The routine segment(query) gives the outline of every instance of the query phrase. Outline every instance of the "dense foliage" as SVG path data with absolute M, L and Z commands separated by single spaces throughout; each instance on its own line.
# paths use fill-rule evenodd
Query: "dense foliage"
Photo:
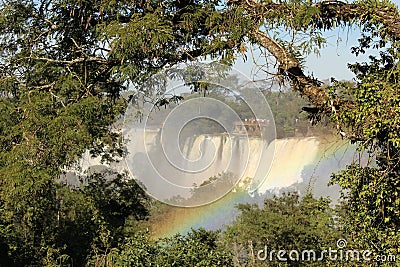
M 184 236 L 178 234 L 170 238 L 166 238 L 155 241 L 150 240 L 147 234 L 139 233 L 124 240 L 123 244 L 117 249 L 111 249 L 110 252 L 93 260 L 94 266 L 156 266 L 187 266 L 206 267 L 233 266 L 232 258 L 229 252 L 225 251 L 218 240 L 218 233 L 199 229 L 191 232 Z
M 336 241 L 343 236 L 338 223 L 334 221 L 335 214 L 333 210 L 329 205 L 330 203 L 329 199 L 315 199 L 309 193 L 300 199 L 298 193 L 288 193 L 281 196 L 265 200 L 264 206 L 260 208 L 256 205 L 239 205 L 238 207 L 241 213 L 233 225 L 229 226 L 225 233 L 225 239 L 228 243 L 230 248 L 234 248 L 234 255 L 235 261 L 240 262 L 241 266 L 318 266 L 330 264 L 334 266 L 335 262 L 329 262 L 328 256 L 319 262 L 306 259 L 290 259 L 288 251 L 295 250 L 300 253 L 305 250 L 314 250 L 319 258 L 322 250 L 326 250 L 330 247 L 336 248 Z M 283 250 L 287 251 L 284 256 L 287 260 L 282 262 L 278 260 L 276 254 L 271 258 L 271 251 Z M 263 250 L 262 254 L 257 252 Z
M 121 257 L 139 257 L 136 261 L 148 264 L 144 258 L 130 251 L 129 240 L 124 243 L 126 226 L 135 229 L 135 222 L 145 219 L 150 202 L 135 182 L 126 180 L 122 174 L 115 174 L 116 179 L 110 182 L 104 173 L 83 177 L 86 181 L 78 188 L 67 187 L 60 180 L 61 175 L 76 162 L 85 150 L 109 160 L 125 153 L 116 123 L 123 114 L 128 101 L 121 94 L 130 87 L 148 97 L 159 95 L 158 91 L 150 91 L 139 86 L 152 74 L 165 67 L 206 57 L 230 64 L 241 54 L 246 55 L 247 44 L 259 46 L 266 50 L 265 73 L 271 73 L 271 66 L 277 66 L 275 74 L 281 84 L 287 84 L 307 98 L 313 106 L 310 115 L 314 122 L 327 114 L 343 138 L 347 138 L 370 153 L 370 162 L 366 167 L 357 162 L 333 177 L 332 183 L 338 183 L 344 189 L 345 211 L 342 215 L 346 232 L 358 246 L 370 248 L 379 253 L 398 253 L 400 246 L 400 183 L 400 138 L 399 61 L 400 17 L 398 9 L 389 1 L 362 0 L 349 4 L 338 1 L 315 2 L 306 0 L 269 1 L 232 0 L 222 3 L 212 0 L 169 1 L 57 0 L 2 0 L 0 4 L 0 145 L 0 259 L 2 264 L 15 266 L 100 265 L 101 258 L 117 247 L 122 246 Z M 324 44 L 323 32 L 333 28 L 358 25 L 362 33 L 358 46 L 351 50 L 356 54 L 365 53 L 368 48 L 384 50 L 380 56 L 371 57 L 368 62 L 352 64 L 349 68 L 357 75 L 356 84 L 335 82 L 327 89 L 319 81 L 303 72 L 303 60 L 309 53 L 316 52 Z M 185 237 L 177 237 L 168 241 L 161 262 L 171 264 L 199 257 L 198 266 L 229 264 L 228 255 L 215 247 L 215 234 L 199 231 Z M 288 206 L 296 211 L 308 202 L 325 224 L 328 219 L 320 209 L 322 203 L 307 198 Z M 245 207 L 243 218 L 259 210 Z M 143 241 L 144 250 L 153 251 L 153 245 Z M 129 101 L 140 106 L 142 100 L 131 96 Z M 196 89 L 206 89 L 198 85 Z
M 80 191 L 70 189 L 59 183 L 59 178 L 63 171 L 75 163 L 87 148 L 94 155 L 100 155 L 106 160 L 122 155 L 121 137 L 113 125 L 124 112 L 127 102 L 120 94 L 129 86 L 136 85 L 160 68 L 203 54 L 218 51 L 219 47 L 208 47 L 209 21 L 214 15 L 216 2 L 210 1 L 196 1 L 185 4 L 172 1 L 145 1 L 133 3 L 129 1 L 48 1 L 6 1 L 0 3 L 0 111 L 1 115 L 0 132 L 0 177 L 1 181 L 0 216 L 2 252 L 14 265 L 38 265 L 55 264 L 63 259 L 65 255 L 78 265 L 83 264 L 87 256 L 98 248 L 103 249 L 112 244 L 120 224 L 124 225 L 125 216 L 146 213 L 141 203 L 143 194 L 136 184 L 131 184 L 129 188 L 134 188 L 135 193 L 115 188 L 124 185 L 115 180 L 115 186 L 99 178 Z M 135 219 L 143 219 L 141 215 Z
M 373 246 L 382 253 L 398 253 L 400 241 L 400 201 L 399 197 L 400 191 L 400 133 L 399 128 L 400 114 L 399 73 L 398 51 L 395 45 L 388 53 L 382 53 L 379 58 L 371 57 L 371 63 L 355 64 L 350 67 L 357 74 L 358 82 L 356 86 L 336 82 L 335 93 L 343 103 L 341 113 L 333 119 L 342 124 L 348 134 L 348 138 L 359 145 L 359 150 L 368 150 L 371 158 L 366 166 L 356 162 L 345 170 L 333 175 L 332 183 L 337 183 L 343 188 L 350 191 L 344 197 L 348 202 L 348 206 L 350 219 L 349 223 L 353 228 L 354 239 L 364 246 Z M 349 102 L 349 93 L 351 98 Z

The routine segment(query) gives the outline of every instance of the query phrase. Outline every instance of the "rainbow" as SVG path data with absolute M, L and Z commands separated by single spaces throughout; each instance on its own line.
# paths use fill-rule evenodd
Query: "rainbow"
M 279 139 L 274 141 L 275 149 L 273 162 L 266 177 L 251 196 L 248 191 L 240 186 L 220 199 L 207 205 L 193 208 L 174 207 L 164 204 L 155 211 L 150 221 L 151 225 L 150 232 L 154 238 L 167 237 L 179 233 L 183 234 L 189 232 L 191 228 L 196 229 L 201 227 L 212 230 L 222 229 L 233 221 L 238 212 L 235 206 L 240 203 L 249 203 L 262 204 L 265 198 L 286 190 L 296 190 L 301 193 L 311 189 L 315 196 L 329 196 L 335 201 L 339 196 L 339 186 L 327 187 L 330 174 L 344 168 L 348 164 L 361 158 L 355 147 L 347 142 L 330 136 L 331 137 L 312 137 Z

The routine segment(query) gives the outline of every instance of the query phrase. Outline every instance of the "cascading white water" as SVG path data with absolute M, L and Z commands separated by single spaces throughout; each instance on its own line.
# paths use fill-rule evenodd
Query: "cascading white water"
M 276 139 L 269 143 L 259 138 L 250 138 L 233 137 L 231 142 L 227 141 L 228 137 L 220 135 L 214 135 L 210 136 L 200 135 L 187 140 L 184 149 L 185 154 L 188 160 L 195 160 L 201 157 L 202 151 L 214 150 L 216 154 L 212 163 L 207 170 L 203 171 L 197 182 L 201 179 L 206 180 L 223 172 L 232 172 L 240 177 L 239 187 L 247 186 L 250 182 L 250 190 L 258 189 L 259 194 L 271 189 L 285 188 L 296 183 L 302 182 L 302 171 L 304 167 L 314 161 L 318 151 L 318 140 L 312 137 L 304 138 L 296 138 Z
M 125 162 L 113 165 L 119 170 L 127 169 L 127 165 L 132 167 L 132 174 L 136 179 L 138 175 L 143 176 L 141 180 L 147 188 L 157 188 L 161 193 L 168 190 L 153 177 L 163 175 L 173 183 L 183 187 L 199 186 L 212 177 L 216 177 L 224 173 L 231 173 L 235 175 L 234 182 L 238 181 L 236 188 L 246 189 L 251 192 L 256 192 L 260 194 L 271 191 L 277 191 L 302 182 L 310 177 L 305 177 L 305 168 L 314 164 L 322 154 L 322 150 L 326 148 L 326 144 L 321 144 L 321 139 L 314 137 L 304 137 L 276 139 L 269 143 L 261 138 L 237 136 L 229 136 L 225 134 L 203 135 L 194 136 L 186 140 L 181 150 L 181 157 L 174 160 L 180 160 L 182 168 L 171 165 L 170 159 L 166 158 L 160 146 L 159 132 L 140 129 L 133 129 L 126 135 L 129 140 L 129 153 Z M 81 170 L 86 170 L 89 166 L 102 165 L 99 158 L 91 158 L 87 151 L 83 157 L 81 163 Z M 350 160 L 355 148 L 351 148 L 347 154 L 346 163 Z M 325 168 L 334 170 L 338 168 L 331 163 Z M 166 191 L 165 198 L 172 197 Z M 190 197 L 190 195 L 181 194 L 182 197 Z M 320 191 L 326 191 L 326 185 Z M 142 140 L 136 143 L 135 140 Z M 324 156 L 329 156 L 330 152 Z
M 267 175 L 258 189 L 258 193 L 264 193 L 269 190 L 274 189 L 279 189 L 288 187 L 296 183 L 299 183 L 303 181 L 302 172 L 305 166 L 312 164 L 318 154 L 319 142 L 317 138 L 311 137 L 306 138 L 298 138 L 276 139 L 270 145 L 275 147 L 275 151 L 273 161 L 270 169 Z
M 221 142 L 222 136 L 216 135 L 207 137 L 203 135 L 188 139 L 183 150 L 187 158 L 194 160 L 201 156 L 201 151 L 214 149 L 206 146 L 215 146 L 216 155 L 214 163 L 203 178 L 205 180 L 211 175 L 221 172 L 229 158 L 231 165 L 239 169 L 246 165 L 238 185 L 230 194 L 208 205 L 192 209 L 169 208 L 167 214 L 162 217 L 162 227 L 158 220 L 152 229 L 155 236 L 170 236 L 179 232 L 186 233 L 192 228 L 220 229 L 232 222 L 237 214 L 236 205 L 240 203 L 254 203 L 261 204 L 265 198 L 282 192 L 296 190 L 301 194 L 311 189 L 315 197 L 323 196 L 331 198 L 335 204 L 339 195 L 339 186 L 328 187 L 330 174 L 343 168 L 352 161 L 355 155 L 355 147 L 344 141 L 331 137 L 306 137 L 275 139 L 269 144 L 258 138 L 245 138 L 233 137 L 232 142 L 228 141 L 225 136 L 225 142 Z M 202 142 L 208 137 L 209 142 Z M 249 195 L 249 191 L 254 193 Z

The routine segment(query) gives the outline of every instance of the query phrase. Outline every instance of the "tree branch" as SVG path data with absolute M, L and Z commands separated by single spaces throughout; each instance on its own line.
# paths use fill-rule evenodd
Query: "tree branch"
M 28 57 L 21 58 L 18 60 L 29 59 L 41 61 L 44 61 L 52 63 L 58 63 L 72 65 L 78 63 L 85 62 L 95 62 L 108 63 L 108 61 L 107 60 L 102 58 L 89 56 L 87 57 L 82 57 L 71 60 L 62 60 L 49 58 L 41 57 L 35 57 L 32 56 Z
M 273 40 L 265 33 L 258 29 L 252 30 L 252 36 L 258 44 L 265 48 L 278 60 L 279 64 L 279 71 L 286 74 L 289 78 L 294 89 L 298 91 L 309 98 L 311 102 L 315 105 L 319 107 L 325 107 L 329 100 L 329 96 L 326 92 L 320 85 L 317 81 L 305 75 L 302 70 L 298 61 L 281 46 Z
M 335 28 L 337 24 L 332 22 L 349 23 L 359 21 L 363 24 L 369 22 L 377 26 L 381 23 L 384 27 L 384 31 L 394 39 L 400 39 L 400 16 L 399 11 L 395 8 L 375 2 L 374 6 L 366 1 L 363 3 L 346 3 L 339 1 L 323 1 L 309 7 L 315 7 L 318 11 L 313 13 L 308 19 L 303 26 L 303 30 L 310 27 L 316 27 L 320 29 L 330 29 Z M 264 19 L 269 20 L 276 18 L 290 18 L 293 14 L 293 10 L 299 9 L 298 4 L 292 3 L 275 3 L 271 1 L 265 2 L 259 2 L 255 0 L 228 0 L 227 4 L 243 7 L 249 15 L 260 21 Z

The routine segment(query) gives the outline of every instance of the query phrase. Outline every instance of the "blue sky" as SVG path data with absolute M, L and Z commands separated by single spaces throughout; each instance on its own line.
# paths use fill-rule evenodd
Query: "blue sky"
M 328 32 L 324 35 L 327 37 L 327 47 L 322 50 L 320 57 L 313 55 L 308 57 L 306 65 L 309 72 L 320 79 L 327 79 L 331 77 L 334 77 L 339 80 L 348 80 L 354 78 L 354 75 L 347 69 L 347 63 L 353 63 L 367 60 L 369 55 L 377 54 L 377 50 L 370 50 L 364 55 L 357 57 L 350 52 L 350 47 L 357 45 L 357 40 L 360 36 L 359 28 L 355 27 L 351 29 L 346 28 Z M 391 0 L 399 7 L 400 7 L 400 0 Z
M 374 49 L 367 50 L 365 54 L 360 55 L 357 57 L 351 53 L 351 47 L 357 46 L 359 37 L 360 39 L 360 30 L 356 27 L 351 28 L 347 27 L 326 32 L 324 35 L 327 41 L 325 47 L 321 49 L 319 55 L 311 54 L 307 56 L 304 70 L 306 74 L 312 75 L 320 80 L 325 80 L 333 77 L 338 80 L 351 80 L 356 76 L 348 69 L 347 64 L 351 63 L 368 61 L 369 55 L 378 55 L 378 51 Z M 248 76 L 251 76 L 251 72 L 257 67 L 252 61 L 251 52 L 247 53 L 248 60 L 245 63 L 240 57 L 234 67 Z M 259 54 L 259 52 L 254 52 L 255 56 Z
M 307 57 L 306 66 L 305 71 L 313 75 L 321 80 L 333 77 L 339 80 L 350 80 L 354 78 L 354 74 L 347 68 L 347 63 L 353 63 L 357 61 L 366 61 L 371 53 L 372 54 L 376 55 L 377 51 L 373 50 L 369 50 L 366 54 L 360 55 L 357 57 L 351 53 L 351 47 L 357 45 L 357 40 L 360 36 L 360 32 L 358 28 L 354 27 L 355 28 L 346 28 L 328 32 L 324 35 L 327 39 L 326 47 L 321 50 L 319 56 L 313 54 Z
M 357 39 L 361 36 L 358 27 L 348 28 L 348 27 L 326 32 L 324 36 L 327 40 L 326 47 L 321 50 L 319 56 L 313 55 L 309 55 L 306 60 L 306 64 L 305 73 L 311 74 L 321 80 L 329 79 L 333 77 L 338 80 L 350 80 L 354 78 L 354 74 L 348 70 L 347 65 L 349 63 L 367 61 L 369 55 L 376 55 L 378 54 L 376 50 L 370 50 L 365 54 L 357 57 L 351 53 L 350 47 L 357 45 Z M 253 63 L 252 65 L 250 53 L 248 53 L 248 60 L 245 64 L 242 59 L 239 59 L 235 67 L 245 74 L 250 76 L 251 69 L 255 67 Z M 400 0 L 392 0 L 392 2 L 400 6 Z

